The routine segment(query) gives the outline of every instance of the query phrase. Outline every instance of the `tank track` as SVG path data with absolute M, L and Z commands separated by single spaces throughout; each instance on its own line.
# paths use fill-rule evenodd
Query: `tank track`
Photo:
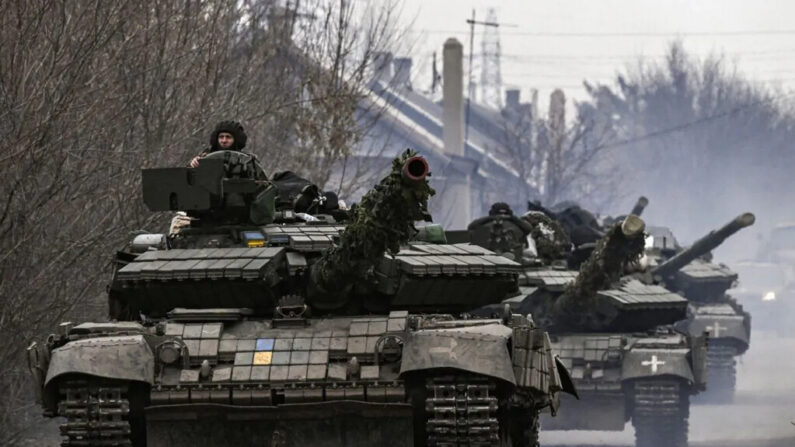
M 682 392 L 679 382 L 674 380 L 641 380 L 634 383 L 633 391 L 633 407 L 632 422 L 635 429 L 636 447 L 688 447 L 687 395 Z
M 63 383 L 60 387 L 61 400 L 58 405 L 58 414 L 66 418 L 66 422 L 60 426 L 60 433 L 64 437 L 61 447 L 132 447 L 131 428 L 129 421 L 130 404 L 127 398 L 127 387 L 120 383 L 98 382 L 87 380 L 73 380 Z
M 735 358 L 737 351 L 734 346 L 714 340 L 708 344 L 707 353 L 707 389 L 703 397 L 705 401 L 712 402 L 729 402 L 732 400 L 736 383 L 736 362 Z
M 497 414 L 498 408 L 498 400 L 495 394 L 495 384 L 486 378 L 468 377 L 441 377 L 430 379 L 426 385 L 427 396 L 425 406 L 428 417 L 426 428 L 429 447 L 486 446 L 500 446 L 500 432 Z
M 511 443 L 511 447 L 540 447 L 539 436 L 540 424 L 537 410 L 527 409 L 515 409 L 511 419 Z

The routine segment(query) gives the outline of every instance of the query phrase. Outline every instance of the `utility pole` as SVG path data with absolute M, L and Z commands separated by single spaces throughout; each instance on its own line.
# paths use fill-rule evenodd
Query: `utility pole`
M 439 86 L 441 82 L 441 76 L 437 68 L 437 63 L 436 52 L 434 51 L 432 55 L 432 78 L 431 91 L 431 95 L 435 95 L 436 91 Z
M 498 22 L 480 21 L 476 21 L 476 13 L 474 9 L 472 11 L 472 18 L 466 20 L 466 23 L 470 25 L 470 43 L 469 47 L 470 51 L 469 57 L 468 78 L 468 92 L 466 105 L 465 120 L 464 147 L 466 147 L 468 139 L 468 132 L 470 116 L 470 105 L 474 92 L 472 75 L 473 57 L 474 35 L 475 25 L 481 25 L 487 27 L 494 27 L 496 28 L 500 26 Z

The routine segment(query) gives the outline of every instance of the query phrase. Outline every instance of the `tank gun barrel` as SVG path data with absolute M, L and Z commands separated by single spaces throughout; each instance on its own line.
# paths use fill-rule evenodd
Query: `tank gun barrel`
M 395 253 L 412 238 L 415 232 L 414 221 L 431 219 L 427 209 L 427 200 L 435 193 L 428 183 L 430 172 L 427 160 L 408 149 L 401 156 L 394 159 L 391 172 L 377 185 L 364 195 L 360 203 L 354 210 L 348 225 L 340 236 L 339 243 L 324 253 L 321 258 L 312 265 L 309 276 L 308 295 L 313 306 L 323 309 L 333 309 L 345 304 L 346 289 L 378 262 L 387 253 Z
M 648 204 L 649 203 L 648 199 L 644 196 L 640 196 L 642 197 L 639 197 L 631 211 L 630 215 L 640 216 Z
M 429 166 L 425 158 L 417 155 L 414 155 L 402 163 L 401 176 L 405 184 L 414 185 L 422 183 L 430 174 Z
M 682 251 L 650 271 L 654 277 L 664 277 L 669 276 L 695 259 L 705 254 L 719 246 L 729 237 L 743 228 L 750 226 L 755 222 L 755 216 L 751 213 L 743 213 L 717 230 L 712 231 L 699 239 L 688 248 Z

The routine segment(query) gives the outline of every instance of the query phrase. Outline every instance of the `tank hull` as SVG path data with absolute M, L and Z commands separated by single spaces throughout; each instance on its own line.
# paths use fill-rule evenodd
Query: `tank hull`
M 737 358 L 748 350 L 751 336 L 751 316 L 735 303 L 733 299 L 726 297 L 722 302 L 708 303 L 690 302 L 688 312 L 688 319 L 680 323 L 686 332 L 693 336 L 708 333 L 707 355 L 706 359 L 707 367 L 707 390 L 697 398 L 696 403 L 728 403 L 732 401 L 734 396 L 736 383 L 736 368 Z
M 651 445 L 663 435 L 663 428 L 671 434 L 672 446 L 687 445 L 687 423 L 690 395 L 697 393 L 703 386 L 705 348 L 703 338 L 691 337 L 673 332 L 661 332 L 652 336 L 643 334 L 605 333 L 594 334 L 572 333 L 552 335 L 552 348 L 571 372 L 580 395 L 579 401 L 565 397 L 566 412 L 555 418 L 542 417 L 541 422 L 544 429 L 563 430 L 623 431 L 627 422 L 632 423 L 636 430 L 638 447 Z
M 39 379 L 45 406 L 51 415 L 67 417 L 61 428 L 65 446 L 91 446 L 112 445 L 136 447 L 265 445 L 270 446 L 447 445 L 469 440 L 492 446 L 520 435 L 530 441 L 537 436 L 537 417 L 543 407 L 557 408 L 557 392 L 566 388 L 560 377 L 565 373 L 554 359 L 547 333 L 518 315 L 510 320 L 480 319 L 455 320 L 451 315 L 414 315 L 397 310 L 385 316 L 342 317 L 285 321 L 249 319 L 223 322 L 169 321 L 153 326 L 126 323 L 84 324 L 71 329 L 64 338 L 55 337 L 35 367 L 48 373 Z

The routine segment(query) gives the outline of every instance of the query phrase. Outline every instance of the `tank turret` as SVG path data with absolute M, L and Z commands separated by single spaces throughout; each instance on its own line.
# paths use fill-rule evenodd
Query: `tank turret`
M 740 215 L 719 229 L 711 232 L 699 239 L 688 248 L 680 252 L 651 270 L 652 275 L 659 281 L 672 275 L 695 259 L 706 254 L 720 245 L 729 237 L 743 228 L 750 226 L 755 222 L 755 216 L 751 213 L 745 213 Z
M 604 237 L 598 240 L 595 247 L 576 273 L 555 266 L 537 268 L 529 267 L 525 274 L 528 284 L 539 289 L 523 302 L 522 309 L 544 324 L 557 330 L 574 330 L 580 332 L 588 332 L 612 330 L 621 331 L 647 330 L 662 325 L 671 324 L 685 317 L 687 302 L 684 298 L 657 285 L 644 284 L 636 279 L 625 276 L 627 270 L 636 263 L 643 253 L 645 241 L 645 223 L 637 216 L 631 215 L 608 228 Z M 564 281 L 565 287 L 556 286 L 560 281 Z
M 312 309 L 328 311 L 365 298 L 362 290 L 376 286 L 378 281 L 368 274 L 388 254 L 395 254 L 415 235 L 414 221 L 430 220 L 426 201 L 435 192 L 428 184 L 429 168 L 427 162 L 413 151 L 407 151 L 394 160 L 391 172 L 362 199 L 342 225 L 321 214 L 312 215 L 275 207 L 277 190 L 246 154 L 228 151 L 221 155 L 204 157 L 197 168 L 143 169 L 143 193 L 145 202 L 152 211 L 183 210 L 188 223 L 167 236 L 165 245 L 162 237 L 136 238 L 155 241 L 158 245 L 120 253 L 110 295 L 111 318 L 124 319 L 138 314 L 161 315 L 174 307 L 254 309 L 255 314 L 271 314 L 282 296 L 295 295 L 303 297 Z M 373 302 L 383 301 L 388 308 L 389 297 L 378 296 Z M 191 279 L 193 290 L 182 285 L 183 279 Z

